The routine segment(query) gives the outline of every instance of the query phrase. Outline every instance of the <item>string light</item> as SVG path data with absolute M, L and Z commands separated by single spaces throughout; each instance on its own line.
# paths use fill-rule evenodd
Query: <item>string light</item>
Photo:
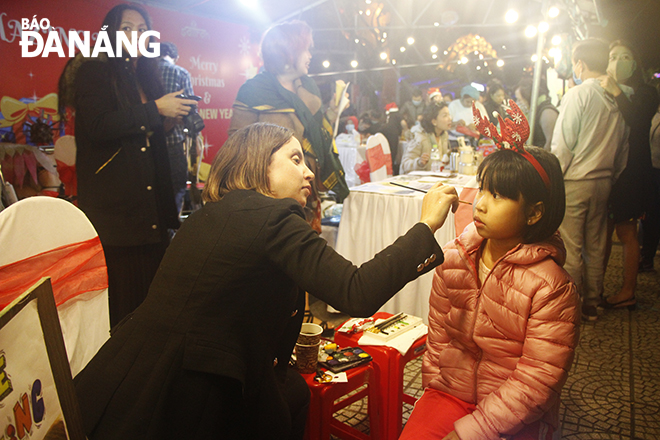
M 554 6 L 553 6 L 549 8 L 548 12 L 548 16 L 551 18 L 555 18 L 559 15 L 560 11 L 558 7 Z
M 407 44 L 410 45 L 414 44 L 415 40 L 412 36 L 407 38 Z
M 434 54 L 437 53 L 438 49 L 439 48 L 435 45 L 434 45 L 430 47 L 430 51 Z
M 525 36 L 529 38 L 533 38 L 537 33 L 537 29 L 536 27 L 532 25 L 528 25 L 525 30 Z
M 386 60 L 387 58 L 387 53 L 385 52 L 381 52 L 380 55 L 381 60 Z
M 504 60 L 500 59 L 499 59 L 496 64 L 498 67 L 502 67 L 504 64 Z
M 324 68 L 329 68 L 330 64 L 331 63 L 327 60 L 324 60 L 322 64 Z
M 552 37 L 551 42 L 553 45 L 557 46 L 561 44 L 562 40 L 562 39 L 561 35 L 556 35 Z
M 507 11 L 505 15 L 505 19 L 507 23 L 514 23 L 518 20 L 519 16 L 517 12 L 513 9 L 511 9 Z
M 548 31 L 549 29 L 549 24 L 546 22 L 544 21 L 539 24 L 538 29 L 539 32 L 544 33 Z
M 357 68 L 358 64 L 359 63 L 355 60 L 352 60 L 350 64 L 352 68 Z

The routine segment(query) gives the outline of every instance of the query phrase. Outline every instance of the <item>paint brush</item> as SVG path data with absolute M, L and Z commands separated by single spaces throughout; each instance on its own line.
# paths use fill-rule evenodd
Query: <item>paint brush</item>
M 409 186 L 394 182 L 389 182 L 390 184 L 408 189 L 424 193 L 428 192 L 425 190 Z M 460 203 L 472 205 L 472 203 L 467 201 L 459 200 L 457 201 Z

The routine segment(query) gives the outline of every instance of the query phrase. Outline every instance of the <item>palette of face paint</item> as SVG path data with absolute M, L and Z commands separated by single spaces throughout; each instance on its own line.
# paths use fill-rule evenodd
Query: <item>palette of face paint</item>
M 327 356 L 325 360 L 320 363 L 320 365 L 334 373 L 338 373 L 363 364 L 369 362 L 372 358 L 370 355 L 360 348 L 356 347 L 349 347 L 339 350 L 326 352 Z
M 365 332 L 369 332 L 370 335 L 375 336 L 382 341 L 388 341 L 422 324 L 423 322 L 421 318 L 405 314 L 404 312 L 387 319 L 379 322 L 373 326 L 365 329 Z

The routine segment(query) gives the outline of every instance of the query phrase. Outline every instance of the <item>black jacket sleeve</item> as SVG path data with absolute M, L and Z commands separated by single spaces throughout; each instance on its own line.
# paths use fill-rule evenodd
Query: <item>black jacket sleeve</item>
M 657 110 L 659 103 L 658 93 L 651 86 L 641 85 L 630 100 L 623 92 L 615 98 L 618 107 L 622 114 L 627 125 L 633 130 L 644 130 L 648 127 L 650 127 L 651 121 Z
M 293 213 L 300 208 L 291 203 L 289 210 L 274 210 L 268 225 L 269 232 L 266 245 L 266 253 L 271 261 L 282 270 L 303 289 L 337 309 L 352 316 L 370 316 L 410 281 L 431 270 L 443 262 L 443 253 L 427 225 L 419 223 L 412 227 L 408 232 L 358 268 L 331 248 L 323 238 L 319 237 L 299 215 Z

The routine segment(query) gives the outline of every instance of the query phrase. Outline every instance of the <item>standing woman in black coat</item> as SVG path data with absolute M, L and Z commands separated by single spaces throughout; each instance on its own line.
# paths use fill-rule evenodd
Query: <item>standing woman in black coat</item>
M 636 305 L 635 292 L 640 256 L 640 251 L 637 233 L 637 222 L 649 208 L 649 201 L 656 199 L 654 184 L 652 178 L 652 163 L 649 138 L 651 123 L 658 107 L 658 95 L 655 89 L 644 83 L 640 61 L 629 45 L 616 40 L 610 46 L 608 75 L 600 78 L 602 87 L 614 97 L 627 125 L 630 129 L 628 161 L 626 167 L 612 188 L 609 200 L 608 243 L 606 250 L 605 268 L 608 262 L 612 232 L 615 230 L 623 246 L 623 284 L 620 292 L 603 300 L 601 305 L 606 309 L 626 307 L 632 310 Z M 619 84 L 623 84 L 628 87 L 630 96 L 623 92 Z
M 351 316 L 370 316 L 407 283 L 443 262 L 443 253 L 433 234 L 459 202 L 454 188 L 437 184 L 424 197 L 420 222 L 392 244 L 358 268 L 335 252 L 306 222 L 303 209 L 310 193 L 314 175 L 305 164 L 303 150 L 293 131 L 273 124 L 257 123 L 242 128 L 230 136 L 214 160 L 203 195 L 206 204 L 184 222 L 169 247 L 143 304 L 115 330 L 111 338 L 75 379 L 87 437 L 92 440 L 111 439 L 302 439 L 310 394 L 303 377 L 287 365 L 301 328 L 305 303 L 305 291 Z
M 158 59 L 139 56 L 133 59 L 124 48 L 122 57 L 101 56 L 94 58 L 77 57 L 77 62 L 69 63 L 63 75 L 67 78 L 59 84 L 72 84 L 73 102 L 65 103 L 73 106 L 75 111 L 76 159 L 79 207 L 84 211 L 96 229 L 103 245 L 108 271 L 110 318 L 112 327 L 136 308 L 144 299 L 169 242 L 168 229 L 177 229 L 179 224 L 172 194 L 169 166 L 164 136 L 163 123 L 165 117 L 180 117 L 188 113 L 190 104 L 195 102 L 175 98 L 176 92 L 165 96 L 158 69 Z M 109 12 L 103 21 L 114 51 L 116 47 L 117 31 L 124 31 L 131 39 L 131 31 L 137 31 L 137 37 L 151 28 L 151 22 L 145 11 L 134 5 L 118 5 Z M 59 93 L 64 97 L 71 94 Z

